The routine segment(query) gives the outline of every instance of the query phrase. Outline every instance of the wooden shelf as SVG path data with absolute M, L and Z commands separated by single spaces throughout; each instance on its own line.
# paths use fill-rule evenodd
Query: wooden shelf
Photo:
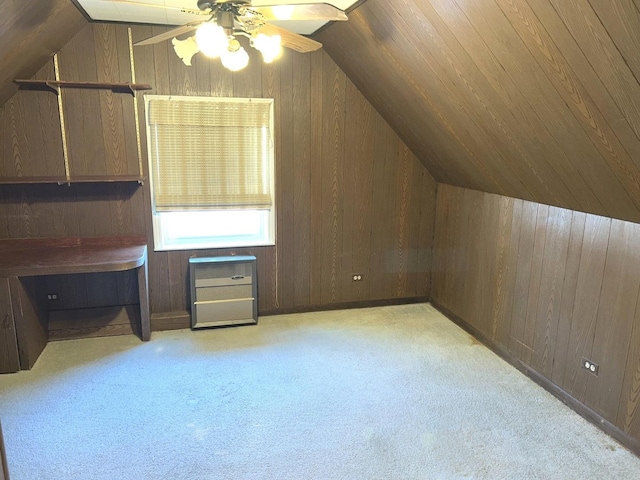
M 78 82 L 70 81 L 40 80 L 14 79 L 14 82 L 24 88 L 39 89 L 43 88 L 52 90 L 57 94 L 60 87 L 71 88 L 106 89 L 110 89 L 114 91 L 123 91 L 134 95 L 137 90 L 152 90 L 151 86 L 147 84 L 121 83 L 99 82 Z
M 147 178 L 136 175 L 126 175 L 109 176 L 106 175 L 102 176 L 74 176 L 68 177 L 64 176 L 14 177 L 0 177 L 0 184 L 10 185 L 29 184 L 50 184 L 67 185 L 79 183 L 107 183 L 130 182 L 136 182 L 142 185 Z

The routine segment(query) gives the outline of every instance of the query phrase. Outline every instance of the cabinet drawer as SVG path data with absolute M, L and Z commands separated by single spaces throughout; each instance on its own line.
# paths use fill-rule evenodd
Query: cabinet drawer
M 243 284 L 252 284 L 252 264 L 247 262 L 232 263 L 200 264 L 195 269 L 195 286 L 200 287 L 230 285 Z
M 251 284 L 240 284 L 242 285 L 224 286 L 202 287 L 196 287 L 196 302 L 226 300 L 253 298 L 253 288 Z
M 194 328 L 220 325 L 229 325 L 243 323 L 257 323 L 253 317 L 253 307 L 254 303 L 252 298 L 245 298 L 247 299 L 206 302 L 195 302 L 195 317 Z
M 230 277 L 214 278 L 207 278 L 197 279 L 196 277 L 195 284 L 195 288 L 210 287 L 224 286 L 241 285 L 252 285 L 252 277 L 249 273 L 249 275 L 245 276 L 238 275 Z

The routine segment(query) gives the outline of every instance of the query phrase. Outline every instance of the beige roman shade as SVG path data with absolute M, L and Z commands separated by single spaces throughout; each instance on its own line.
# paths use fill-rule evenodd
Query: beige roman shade
M 150 171 L 155 212 L 169 211 L 221 209 L 269 209 L 273 205 L 269 163 L 273 150 L 272 114 L 273 99 L 246 99 L 199 97 L 177 97 L 152 96 L 147 99 L 147 115 L 150 162 Z

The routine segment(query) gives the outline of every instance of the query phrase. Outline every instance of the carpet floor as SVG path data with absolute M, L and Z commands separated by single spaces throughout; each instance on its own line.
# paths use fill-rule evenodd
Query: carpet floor
M 258 325 L 209 330 L 154 332 L 150 342 L 143 343 L 131 336 L 50 342 L 32 370 L 0 376 L 0 412 L 12 480 L 93 479 L 515 479 L 638 479 L 640 460 L 473 339 L 427 304 L 411 305 L 262 317 Z

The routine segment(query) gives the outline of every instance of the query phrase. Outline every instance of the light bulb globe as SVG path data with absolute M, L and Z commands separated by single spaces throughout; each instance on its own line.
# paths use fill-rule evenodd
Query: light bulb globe
M 266 63 L 270 63 L 281 55 L 282 51 L 281 44 L 281 39 L 280 35 L 267 36 L 267 35 L 260 33 L 252 38 L 251 45 L 262 53 L 264 62 Z
M 195 37 L 198 47 L 202 53 L 211 58 L 216 58 L 222 55 L 227 49 L 229 40 L 222 27 L 219 26 L 212 23 L 204 23 L 198 27 Z
M 237 50 L 232 52 L 228 50 L 222 53 L 221 58 L 221 62 L 224 67 L 232 71 L 237 71 L 241 70 L 247 66 L 249 62 L 249 55 L 243 47 L 241 47 Z

